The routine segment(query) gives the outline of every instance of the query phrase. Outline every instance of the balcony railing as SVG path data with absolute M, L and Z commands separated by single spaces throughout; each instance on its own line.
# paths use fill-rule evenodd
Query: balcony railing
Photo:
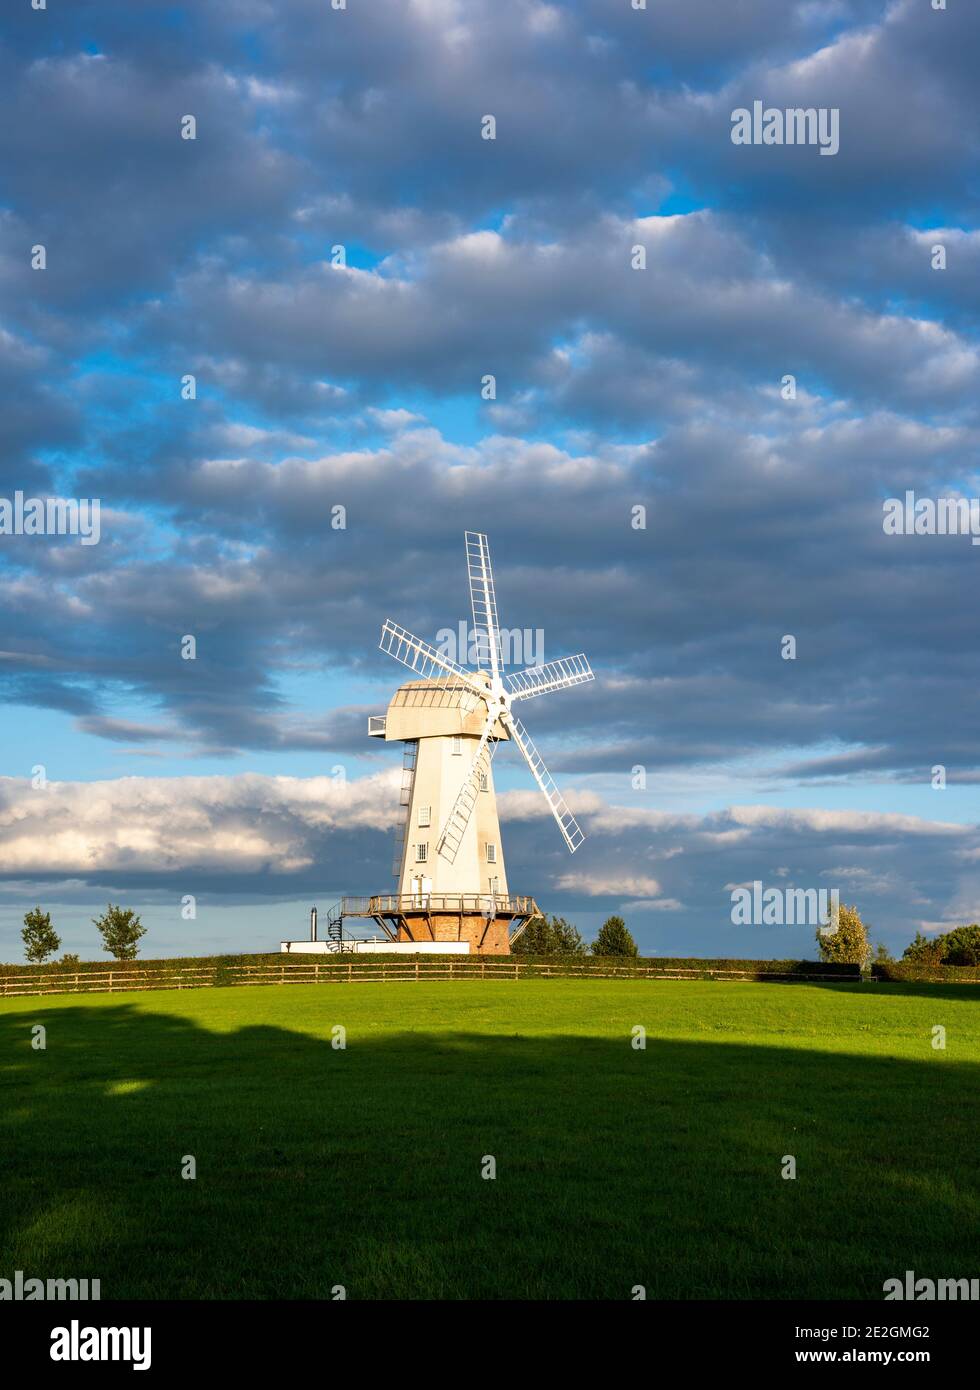
M 487 915 L 532 916 L 537 910 L 533 898 L 526 896 L 480 894 L 445 894 L 420 893 L 397 895 L 375 895 L 368 898 L 344 898 L 342 908 L 343 916 L 396 916 L 408 912 L 448 913 L 452 914 L 467 913 Z

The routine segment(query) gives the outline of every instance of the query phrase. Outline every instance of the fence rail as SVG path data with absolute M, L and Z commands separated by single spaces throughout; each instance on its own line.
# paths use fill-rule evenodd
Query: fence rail
M 475 957 L 441 961 L 346 961 L 189 967 L 167 970 L 110 969 L 93 971 L 0 976 L 0 997 L 106 992 L 110 993 L 223 986 L 422 981 L 427 980 L 562 978 L 605 979 L 690 979 L 771 981 L 839 981 L 850 978 L 836 973 L 761 972 L 746 970 L 602 966 L 543 964 L 510 959 Z

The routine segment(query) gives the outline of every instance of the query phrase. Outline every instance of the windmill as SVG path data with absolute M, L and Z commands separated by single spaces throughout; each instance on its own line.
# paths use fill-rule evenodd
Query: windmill
M 464 533 L 473 622 L 476 669 L 467 669 L 390 619 L 383 624 L 379 648 L 409 669 L 415 678 L 399 686 L 385 715 L 369 719 L 369 735 L 404 743 L 401 804 L 407 809 L 396 852 L 397 893 L 373 897 L 359 915 L 370 915 L 397 941 L 468 941 L 476 951 L 503 953 L 536 910 L 533 899 L 513 896 L 508 891 L 492 775 L 492 761 L 498 742 L 511 741 L 519 748 L 554 817 L 569 852 L 575 853 L 585 837 L 514 708 L 518 703 L 595 679 L 584 654 L 506 673 L 487 536 L 480 533 Z

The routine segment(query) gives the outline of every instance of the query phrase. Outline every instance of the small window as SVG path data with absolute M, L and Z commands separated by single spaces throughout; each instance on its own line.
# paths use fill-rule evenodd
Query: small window
M 419 827 L 429 827 L 431 823 L 431 806 L 420 806 L 418 812 L 418 823 Z
M 486 847 L 487 851 L 487 863 L 496 863 L 496 845 L 494 844 L 488 843 Z
M 416 858 L 419 863 L 427 862 L 428 856 L 428 842 L 427 842 L 417 844 L 417 853 Z
M 462 751 L 462 743 L 461 736 L 452 736 L 452 740 L 451 751 L 453 755 L 461 755 Z
M 487 792 L 489 788 L 488 773 L 484 772 L 480 772 L 480 792 Z

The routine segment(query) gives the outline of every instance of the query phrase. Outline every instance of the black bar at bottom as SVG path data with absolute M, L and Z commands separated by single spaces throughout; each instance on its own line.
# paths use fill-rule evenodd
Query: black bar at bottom
M 24 1384 L 37 1372 L 69 1380 L 80 1373 L 135 1373 L 173 1377 L 242 1370 L 252 1381 L 263 1372 L 285 1377 L 300 1359 L 316 1358 L 324 1371 L 341 1356 L 349 1375 L 357 1364 L 374 1374 L 389 1361 L 394 1368 L 425 1354 L 427 1361 L 449 1352 L 458 1368 L 461 1343 L 472 1338 L 482 1381 L 495 1366 L 510 1372 L 536 1346 L 535 1360 L 560 1362 L 582 1353 L 586 1344 L 613 1372 L 628 1352 L 655 1372 L 666 1363 L 688 1371 L 785 1372 L 881 1365 L 916 1371 L 950 1370 L 965 1363 L 976 1344 L 977 1304 L 970 1302 L 634 1302 L 589 1304 L 584 1323 L 581 1302 L 335 1302 L 7 1302 L 0 1306 L 0 1323 L 6 1356 L 14 1355 Z M 556 1333 L 559 1340 L 527 1341 L 542 1333 Z M 346 1342 L 345 1337 L 362 1332 L 370 1336 Z M 100 1359 L 83 1359 L 96 1350 Z

